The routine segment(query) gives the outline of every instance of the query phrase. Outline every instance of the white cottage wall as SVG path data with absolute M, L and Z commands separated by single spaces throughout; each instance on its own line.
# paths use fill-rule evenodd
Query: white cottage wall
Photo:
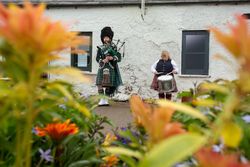
M 146 14 L 142 19 L 140 8 L 136 6 L 92 7 L 81 7 L 75 8 L 71 7 L 63 8 L 51 8 L 47 9 L 46 14 L 55 20 L 60 20 L 67 24 L 71 31 L 93 32 L 92 72 L 85 74 L 91 76 L 93 82 L 88 84 L 75 83 L 77 89 L 86 95 L 97 94 L 97 89 L 95 85 L 95 75 L 99 66 L 95 60 L 96 50 L 96 46 L 101 44 L 100 37 L 100 31 L 105 26 L 111 26 L 115 33 L 114 38 L 126 41 L 125 48 L 125 55 L 122 61 L 119 65 L 124 85 L 119 88 L 119 92 L 116 97 L 120 100 L 127 100 L 132 93 L 138 93 L 144 98 L 155 98 L 158 93 L 150 89 L 150 86 L 153 76 L 150 70 L 151 64 L 157 60 L 160 56 L 161 50 L 165 49 L 169 51 L 172 57 L 176 62 L 181 71 L 182 30 L 206 30 L 210 26 L 215 26 L 226 29 L 227 22 L 234 22 L 234 15 L 237 13 L 249 13 L 250 5 L 223 5 L 193 4 L 191 5 L 178 5 L 146 6 Z M 180 91 L 188 89 L 192 87 L 194 82 L 200 82 L 206 79 L 213 80 L 221 78 L 232 80 L 236 78 L 237 64 L 227 51 L 223 48 L 215 41 L 211 33 L 210 36 L 209 63 L 209 76 L 199 77 L 184 77 L 180 74 L 176 75 L 177 84 Z M 63 54 L 64 59 L 53 64 L 70 65 L 70 55 Z M 229 64 L 221 60 L 215 59 L 213 55 L 219 53 L 223 55 L 233 64 Z

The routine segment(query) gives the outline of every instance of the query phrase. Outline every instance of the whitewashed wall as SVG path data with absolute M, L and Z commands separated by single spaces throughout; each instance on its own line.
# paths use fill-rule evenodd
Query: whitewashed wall
M 100 31 L 105 26 L 111 26 L 115 34 L 114 38 L 126 41 L 125 52 L 125 56 L 120 64 L 119 64 L 124 85 L 119 88 L 119 93 L 116 97 L 121 100 L 126 100 L 131 93 L 138 93 L 145 98 L 152 98 L 156 97 L 157 93 L 149 88 L 153 77 L 150 68 L 151 64 L 159 58 L 162 48 L 170 51 L 172 58 L 177 62 L 180 71 L 181 66 L 182 30 L 204 30 L 211 26 L 216 26 L 222 28 L 226 28 L 227 22 L 234 22 L 234 13 L 250 13 L 250 4 L 248 5 L 189 5 L 167 6 L 147 6 L 146 13 L 143 20 L 141 16 L 140 8 L 136 6 L 118 7 L 97 7 L 61 8 L 50 8 L 45 13 L 54 20 L 60 20 L 66 23 L 72 31 L 89 31 L 93 32 L 93 50 L 92 73 L 87 75 L 93 79 L 93 83 L 89 84 L 76 84 L 77 89 L 86 95 L 97 94 L 97 90 L 94 82 L 98 66 L 95 60 L 96 50 L 96 46 L 101 44 L 100 37 Z M 210 33 L 209 77 L 202 78 L 196 77 L 181 77 L 180 73 L 176 77 L 179 90 L 186 90 L 193 86 L 194 82 L 200 82 L 205 79 L 214 80 L 218 78 L 231 79 L 235 79 L 236 75 L 237 65 L 232 57 L 216 42 Z M 212 58 L 216 53 L 220 53 L 226 56 L 233 64 L 228 64 L 222 61 Z M 64 55 L 65 59 L 55 64 L 70 65 L 70 55 Z

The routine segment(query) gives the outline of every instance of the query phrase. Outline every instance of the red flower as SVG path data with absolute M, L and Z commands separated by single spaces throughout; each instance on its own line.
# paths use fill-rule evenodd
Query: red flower
M 200 166 L 203 167 L 250 167 L 250 165 L 249 163 L 245 164 L 240 163 L 239 160 L 239 155 L 237 154 L 226 154 L 224 155 L 219 153 L 213 152 L 211 148 L 204 148 L 202 149 L 196 153 L 195 157 L 196 157 L 198 161 Z

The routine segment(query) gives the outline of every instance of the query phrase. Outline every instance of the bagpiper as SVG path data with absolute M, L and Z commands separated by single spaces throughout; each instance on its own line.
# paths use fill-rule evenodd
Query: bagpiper
M 121 54 L 118 52 L 117 47 L 112 41 L 113 39 L 114 33 L 111 28 L 112 27 L 104 27 L 101 31 L 101 37 L 102 45 L 96 47 L 98 48 L 97 53 L 96 60 L 99 64 L 99 67 L 96 80 L 96 84 L 98 88 L 98 93 L 109 97 L 113 96 L 119 85 L 123 84 L 122 83 L 121 75 L 120 74 L 118 64 L 121 60 Z M 108 100 L 107 98 L 101 98 L 100 103 L 99 101 L 99 106 L 109 105 Z

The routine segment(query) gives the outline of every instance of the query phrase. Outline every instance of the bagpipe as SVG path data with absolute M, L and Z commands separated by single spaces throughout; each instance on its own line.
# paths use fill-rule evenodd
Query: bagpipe
M 101 51 L 101 55 L 104 56 L 101 58 L 105 59 L 107 55 L 108 56 L 112 56 L 116 54 L 117 52 L 121 53 L 121 49 L 123 49 L 122 52 L 122 57 L 124 57 L 125 51 L 125 41 L 121 41 L 120 39 L 116 40 L 115 41 L 115 38 L 111 44 L 104 44 L 96 47 Z M 115 42 L 117 43 L 114 43 Z
M 118 52 L 120 52 L 123 47 L 123 56 L 124 58 L 125 46 L 125 41 L 121 41 L 120 39 L 116 40 L 117 39 L 113 39 L 113 41 L 116 41 L 115 47 L 116 46 Z

